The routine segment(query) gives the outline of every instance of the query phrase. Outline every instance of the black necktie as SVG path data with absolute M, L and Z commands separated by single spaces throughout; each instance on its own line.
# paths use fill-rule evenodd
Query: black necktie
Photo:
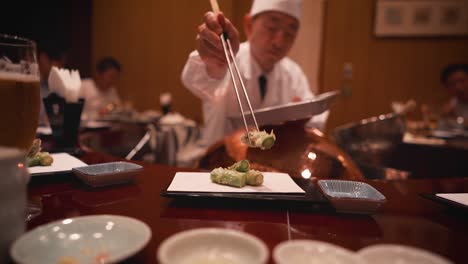
M 266 94 L 267 82 L 266 76 L 262 75 L 258 78 L 260 93 L 262 102 Z

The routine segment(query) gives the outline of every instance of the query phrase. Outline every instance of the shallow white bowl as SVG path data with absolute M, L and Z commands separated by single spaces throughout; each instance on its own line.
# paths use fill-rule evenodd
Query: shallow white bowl
M 432 253 L 422 249 L 406 246 L 400 245 L 384 244 L 367 247 L 359 251 L 358 254 L 360 256 L 369 263 L 390 264 L 448 264 L 453 263 L 439 255 Z
M 246 233 L 233 230 L 216 228 L 201 228 L 178 233 L 165 240 L 159 247 L 157 255 L 161 264 L 186 264 L 211 263 L 242 264 L 246 263 L 253 264 L 262 264 L 267 262 L 268 258 L 268 250 L 266 246 L 262 241 L 255 237 Z
M 98 215 L 94 216 L 86 216 L 67 219 L 57 221 L 38 227 L 23 235 L 17 240 L 13 244 L 10 251 L 12 257 L 15 262 L 24 264 L 61 263 L 99 263 L 95 260 L 102 259 L 106 263 L 114 263 L 125 259 L 133 255 L 142 249 L 149 241 L 151 237 L 151 230 L 146 224 L 136 219 L 122 216 L 106 215 Z
M 277 264 L 307 264 L 311 263 L 332 264 L 342 264 L 340 263 L 352 264 L 363 263 L 363 260 L 353 252 L 344 248 L 325 242 L 313 240 L 291 240 L 283 242 L 276 246 L 273 252 L 273 258 Z

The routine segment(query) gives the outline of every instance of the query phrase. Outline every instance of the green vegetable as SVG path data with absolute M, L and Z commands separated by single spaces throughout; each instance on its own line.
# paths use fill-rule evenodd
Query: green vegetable
M 248 161 L 249 160 L 242 160 L 238 162 L 229 167 L 228 169 L 240 172 L 248 172 L 250 169 L 250 165 Z
M 263 131 L 251 131 L 241 137 L 241 141 L 245 144 L 246 144 L 250 147 L 255 148 L 259 148 L 263 150 L 272 148 L 276 140 L 276 137 L 272 129 L 271 133 L 267 133 L 264 129 Z M 250 136 L 250 141 L 249 139 Z
M 210 175 L 211 177 L 211 181 L 218 184 L 227 185 L 240 188 L 245 186 L 246 184 L 246 174 L 244 173 L 228 169 L 222 168 L 221 167 L 213 170 Z
M 47 152 L 38 152 L 32 157 L 28 157 L 26 158 L 28 165 L 28 167 L 41 166 L 48 166 L 52 165 L 53 161 L 53 159 L 51 155 Z
M 250 171 L 246 172 L 246 183 L 249 185 L 255 186 L 259 186 L 263 184 L 263 175 L 260 171 L 254 170 L 248 170 Z
M 41 158 L 40 165 L 43 166 L 48 166 L 52 165 L 53 161 L 53 159 L 51 155 L 47 152 L 41 152 L 40 154 Z

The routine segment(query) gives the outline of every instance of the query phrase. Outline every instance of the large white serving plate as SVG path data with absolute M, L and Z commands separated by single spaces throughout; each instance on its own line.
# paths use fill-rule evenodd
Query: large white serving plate
M 260 186 L 247 186 L 240 188 L 213 183 L 210 177 L 210 173 L 204 172 L 177 172 L 167 190 L 171 192 L 202 192 L 225 193 L 292 193 L 305 194 L 305 191 L 296 184 L 288 174 L 283 173 L 263 172 L 264 178 L 264 183 Z
M 32 176 L 40 176 L 54 174 L 62 173 L 71 172 L 73 168 L 87 166 L 87 164 L 77 158 L 70 155 L 66 153 L 56 153 L 51 155 L 54 161 L 51 166 L 37 166 L 28 168 L 29 172 Z

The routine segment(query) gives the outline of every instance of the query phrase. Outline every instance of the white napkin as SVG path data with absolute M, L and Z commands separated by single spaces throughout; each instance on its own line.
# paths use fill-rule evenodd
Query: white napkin
M 66 102 L 70 103 L 74 103 L 78 102 L 80 92 L 81 84 L 81 80 L 80 75 L 78 70 L 74 70 L 60 69 L 54 66 L 53 66 L 50 72 L 48 80 L 49 87 L 51 91 L 56 93 L 61 97 L 65 98 Z

